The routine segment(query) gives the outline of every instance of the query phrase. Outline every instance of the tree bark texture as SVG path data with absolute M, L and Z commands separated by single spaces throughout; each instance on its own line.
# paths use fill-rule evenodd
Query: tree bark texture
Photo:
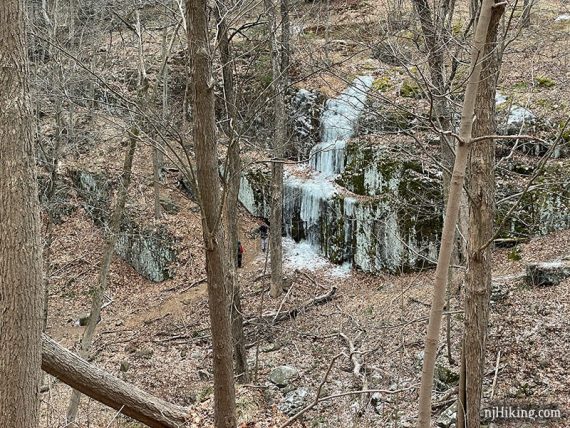
M 194 125 L 193 135 L 196 158 L 197 183 L 201 206 L 203 236 L 205 247 L 210 319 L 212 335 L 214 390 L 214 416 L 216 428 L 233 428 L 237 425 L 235 403 L 235 388 L 233 380 L 232 345 L 229 305 L 226 290 L 231 280 L 228 274 L 228 261 L 233 255 L 228 254 L 224 234 L 223 210 L 219 179 L 215 113 L 214 84 L 212 73 L 212 63 L 213 53 L 210 46 L 208 32 L 208 12 L 206 0 L 187 0 L 187 7 L 189 32 L 188 36 L 190 56 L 192 57 L 192 72 L 191 87 Z
M 39 385 L 41 377 L 41 339 L 43 306 L 42 259 L 41 252 L 39 207 L 32 133 L 32 117 L 30 106 L 25 31 L 25 7 L 23 1 L 15 0 L 0 1 L 0 381 L 0 425 L 7 427 L 37 427 L 39 422 Z
M 166 402 L 147 393 L 132 385 L 125 382 L 90 364 L 83 359 L 62 347 L 47 335 L 43 335 L 42 340 L 41 369 L 84 394 L 118 411 L 151 427 L 162 428 L 173 428 L 183 426 L 188 416 L 188 409 Z M 5 425 L 12 427 L 32 427 L 32 425 Z
M 472 131 L 473 120 L 475 105 L 482 65 L 482 53 L 485 46 L 494 0 L 484 0 L 475 34 L 471 57 L 470 74 L 465 93 L 459 136 L 460 140 L 457 145 L 454 168 L 450 185 L 450 189 L 441 241 L 435 280 L 434 291 L 426 340 L 419 401 L 419 415 L 418 426 L 422 428 L 429 428 L 431 419 L 431 401 L 435 363 L 440 332 L 443 309 L 445 302 L 445 291 L 448 273 L 454 241 L 456 221 L 458 217 Z
M 224 214 L 226 221 L 228 240 L 228 254 L 236 255 L 239 238 L 238 229 L 238 200 L 241 172 L 241 167 L 239 133 L 236 128 L 238 115 L 237 110 L 233 68 L 234 64 L 228 33 L 227 17 L 228 11 L 224 3 L 220 2 L 215 9 L 218 28 L 217 36 L 222 66 L 224 97 L 227 124 L 228 148 L 226 167 L 224 173 L 224 178 L 226 189 L 226 200 Z M 239 279 L 236 270 L 236 257 L 230 257 L 230 266 L 231 282 L 230 286 L 231 306 L 230 313 L 231 317 L 234 361 L 234 368 L 238 383 L 245 383 L 249 382 L 242 311 L 241 304 Z
M 284 98 L 284 85 L 283 70 L 281 70 L 280 49 L 277 37 L 277 16 L 275 0 L 264 0 L 265 8 L 268 21 L 268 32 L 271 44 L 272 79 L 275 123 L 273 145 L 272 180 L 271 184 L 270 231 L 271 279 L 270 295 L 275 298 L 282 294 L 282 222 L 283 200 L 283 159 L 286 141 L 286 114 Z
M 458 401 L 458 427 L 480 427 L 480 408 L 485 357 L 491 286 L 492 246 L 485 244 L 492 239 L 495 211 L 495 179 L 494 175 L 495 153 L 495 141 L 491 139 L 478 142 L 472 147 L 469 164 L 469 230 L 468 237 L 467 270 L 465 281 L 464 328 Z M 475 109 L 476 119 L 473 125 L 473 138 L 496 134 L 495 111 L 495 95 L 500 66 L 500 59 L 497 49 L 497 37 L 500 20 L 504 10 L 504 6 L 493 8 L 483 58 L 483 62 Z

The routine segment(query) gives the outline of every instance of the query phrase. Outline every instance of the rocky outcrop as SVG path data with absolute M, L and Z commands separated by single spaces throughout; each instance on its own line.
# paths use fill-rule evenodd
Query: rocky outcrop
M 170 277 L 169 264 L 175 260 L 176 254 L 174 249 L 175 239 L 163 228 L 150 228 L 139 225 L 127 211 L 124 215 L 115 249 L 116 253 L 133 267 L 142 276 L 154 282 L 160 282 Z M 71 176 L 78 193 L 83 201 L 82 205 L 91 219 L 100 227 L 107 227 L 110 216 L 111 183 L 104 174 L 85 171 L 74 171 Z
M 531 164 L 511 163 L 510 167 L 511 173 L 499 172 L 497 180 L 497 224 L 500 224 L 507 213 L 514 207 L 500 234 L 500 238 L 526 238 L 538 235 L 544 235 L 551 232 L 570 228 L 570 160 L 551 162 L 544 166 L 544 170 L 533 182 L 526 193 L 522 194 L 525 189 L 530 176 L 535 172 L 535 166 Z
M 116 253 L 127 262 L 140 274 L 151 281 L 160 282 L 171 277 L 169 266 L 176 258 L 176 253 L 173 248 L 174 240 L 164 228 L 160 227 L 156 229 L 143 228 L 131 219 L 126 219 L 121 228 L 121 233 L 117 241 L 115 248 Z
M 570 260 L 557 260 L 557 261 L 533 263 L 526 266 L 526 270 L 527 282 L 533 286 L 550 286 L 557 285 L 565 279 L 570 277 Z

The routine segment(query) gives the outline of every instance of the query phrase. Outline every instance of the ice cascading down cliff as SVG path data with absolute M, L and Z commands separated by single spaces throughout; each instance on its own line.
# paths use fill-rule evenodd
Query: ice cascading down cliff
M 366 105 L 368 95 L 373 83 L 373 77 L 363 76 L 355 79 L 351 85 L 336 98 L 327 100 L 320 118 L 322 140 L 311 149 L 308 163 L 286 168 L 284 187 L 284 232 L 296 241 L 305 240 L 335 263 L 348 263 L 367 272 L 404 270 L 434 258 L 437 245 L 437 234 L 417 233 L 414 217 L 404 212 L 396 202 L 401 190 L 407 190 L 408 184 L 402 185 L 401 181 L 409 179 L 404 163 L 391 161 L 384 151 L 363 149 L 351 138 L 355 137 L 358 120 Z M 242 176 L 239 198 L 242 203 L 252 214 L 267 217 L 269 210 L 269 177 L 259 172 L 250 172 Z M 388 160 L 389 171 L 385 169 Z

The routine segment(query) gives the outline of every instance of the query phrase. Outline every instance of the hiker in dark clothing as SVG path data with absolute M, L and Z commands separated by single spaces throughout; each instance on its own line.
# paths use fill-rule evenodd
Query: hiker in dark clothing
M 238 245 L 237 260 L 237 267 L 240 268 L 242 267 L 242 261 L 244 250 L 242 245 L 240 241 L 238 241 Z
M 262 220 L 260 220 L 260 225 L 258 229 L 257 229 L 260 235 L 261 243 L 261 249 L 264 253 L 267 249 L 268 232 L 269 226 Z

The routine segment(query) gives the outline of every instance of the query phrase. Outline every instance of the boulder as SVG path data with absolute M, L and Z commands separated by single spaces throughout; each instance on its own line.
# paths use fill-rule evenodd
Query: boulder
M 559 284 L 562 281 L 570 276 L 570 260 L 557 260 L 558 261 L 532 263 L 526 266 L 527 281 L 532 286 L 536 286 L 540 287 L 545 286 L 551 286 Z
M 285 387 L 291 383 L 291 382 L 298 377 L 298 370 L 290 366 L 280 366 L 273 369 L 269 376 L 269 380 L 276 385 L 281 388 Z

